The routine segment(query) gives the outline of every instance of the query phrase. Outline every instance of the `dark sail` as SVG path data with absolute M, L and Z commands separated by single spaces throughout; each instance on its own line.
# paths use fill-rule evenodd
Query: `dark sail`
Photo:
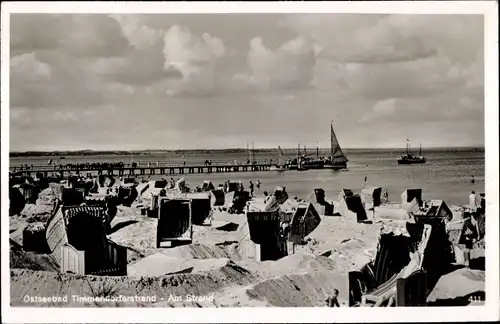
M 332 159 L 333 159 L 338 162 L 346 162 L 348 161 L 343 152 L 339 144 L 335 133 L 333 127 L 332 123 L 331 125 L 331 153 Z

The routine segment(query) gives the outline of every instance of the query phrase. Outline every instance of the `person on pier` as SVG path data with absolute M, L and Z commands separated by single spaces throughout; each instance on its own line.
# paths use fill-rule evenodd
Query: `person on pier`
M 254 185 L 252 181 L 250 181 L 249 189 L 250 191 L 250 196 L 253 197 L 254 195 Z

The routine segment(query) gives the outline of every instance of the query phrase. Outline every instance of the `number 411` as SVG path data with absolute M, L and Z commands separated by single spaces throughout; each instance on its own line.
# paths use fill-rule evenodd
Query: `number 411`
M 470 302 L 478 302 L 482 301 L 480 297 L 481 296 L 470 296 L 468 300 Z

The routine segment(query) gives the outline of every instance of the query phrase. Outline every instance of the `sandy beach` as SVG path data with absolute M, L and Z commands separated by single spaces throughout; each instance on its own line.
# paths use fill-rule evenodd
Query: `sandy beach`
M 34 306 L 25 300 L 26 296 L 69 296 L 67 301 L 57 303 L 41 303 L 36 306 L 45 307 L 55 306 L 72 307 L 132 306 L 143 307 L 224 307 L 247 306 L 288 307 L 326 307 L 325 300 L 337 289 L 339 306 L 348 306 L 349 294 L 348 272 L 359 268 L 375 258 L 377 246 L 383 224 L 379 222 L 365 223 L 350 222 L 341 216 L 321 216 L 321 223 L 304 239 L 304 244 L 296 245 L 294 253 L 275 261 L 256 261 L 255 247 L 250 238 L 246 214 L 230 214 L 220 208 L 214 207 L 211 224 L 200 226 L 194 224 L 192 244 L 168 248 L 156 248 L 156 230 L 158 219 L 141 215 L 140 207 L 148 205 L 147 193 L 135 201 L 131 207 L 119 206 L 107 238 L 127 249 L 127 276 L 87 276 L 60 273 L 54 256 L 23 251 L 23 229 L 34 224 L 44 224 L 51 214 L 55 197 L 54 184 L 40 193 L 36 204 L 27 204 L 20 215 L 10 216 L 11 266 L 11 306 Z M 147 296 L 150 300 L 140 300 L 111 302 L 85 301 L 87 297 L 119 296 Z M 476 271 L 474 279 L 462 274 L 462 281 L 474 281 L 475 285 L 484 286 L 484 271 Z M 441 297 L 439 291 L 433 291 L 431 298 L 436 301 Z M 460 207 L 453 208 L 455 217 L 460 217 Z M 448 291 L 443 294 L 454 295 Z

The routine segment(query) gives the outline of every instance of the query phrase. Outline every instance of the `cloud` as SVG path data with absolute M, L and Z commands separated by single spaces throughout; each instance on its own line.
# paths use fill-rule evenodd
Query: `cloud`
M 284 19 L 283 25 L 293 29 L 300 35 L 314 40 L 320 50 L 319 56 L 333 61 L 345 63 L 366 63 L 377 64 L 391 62 L 401 62 L 412 61 L 429 58 L 440 53 L 457 61 L 469 62 L 475 59 L 477 51 L 482 51 L 483 38 L 477 36 L 482 35 L 482 15 L 384 15 L 366 14 L 362 15 L 348 14 L 343 15 L 317 14 L 309 15 L 292 15 Z M 464 41 L 469 45 L 464 48 Z
M 471 132 L 470 141 L 479 142 L 483 138 L 484 80 L 483 17 L 471 15 L 366 15 L 344 14 L 282 15 L 80 15 L 14 14 L 11 18 L 11 99 L 12 147 L 74 147 L 88 148 L 97 145 L 115 147 L 124 141 L 137 146 L 191 147 L 244 146 L 245 141 L 255 140 L 270 145 L 295 146 L 298 141 L 309 146 L 328 141 L 328 121 L 333 118 L 341 140 L 347 146 L 388 146 L 389 137 L 426 136 L 428 141 L 468 141 L 468 137 L 458 134 L 464 129 Z M 305 129 L 297 135 L 294 129 Z
M 95 75 L 102 78 L 106 81 L 121 83 L 127 85 L 139 86 L 148 85 L 154 82 L 166 79 L 180 79 L 183 77 L 181 72 L 174 66 L 164 66 L 164 58 L 161 51 L 163 44 L 163 40 L 159 40 L 148 49 L 131 49 L 126 56 L 115 58 L 102 58 L 89 65 Z
M 12 23 L 11 50 L 11 78 L 12 82 L 11 91 L 11 107 L 37 108 L 66 106 L 72 104 L 76 106 L 90 106 L 103 103 L 108 95 L 100 91 L 102 83 L 98 76 L 92 74 L 91 65 L 101 59 L 110 59 L 126 54 L 128 49 L 128 40 L 122 35 L 120 26 L 116 21 L 104 15 L 76 15 L 14 14 L 10 18 Z
M 248 55 L 248 62 L 251 73 L 234 74 L 233 80 L 240 83 L 239 87 L 242 89 L 246 86 L 252 86 L 261 89 L 305 89 L 310 87 L 311 80 L 313 79 L 313 70 L 316 62 L 314 50 L 311 44 L 306 39 L 299 37 L 288 41 L 282 44 L 275 50 L 268 49 L 264 44 L 262 38 L 258 37 L 250 40 L 250 49 Z
M 15 109 L 10 109 L 10 121 L 11 125 L 14 129 L 18 128 L 22 128 L 28 125 L 32 122 L 32 117 L 29 112 L 29 109 L 21 107 L 19 107 Z
M 139 25 L 132 19 L 119 20 L 103 15 L 12 15 L 13 33 L 11 47 L 13 56 L 11 62 L 11 107 L 37 108 L 44 107 L 59 107 L 71 104 L 78 107 L 91 107 L 105 104 L 112 100 L 126 100 L 127 96 L 143 91 L 147 92 L 150 85 L 164 81 L 179 81 L 178 88 L 190 88 L 190 82 L 180 82 L 185 78 L 180 69 L 166 63 L 163 51 L 165 31 L 156 31 Z M 200 38 L 193 37 L 194 50 L 204 48 L 199 46 L 200 40 L 219 57 L 224 47 L 220 40 L 205 35 Z M 130 86 L 138 88 L 131 90 Z M 130 18 L 135 16 L 124 16 Z
M 128 45 L 127 39 L 122 35 L 120 25 L 115 21 L 104 15 L 74 14 L 75 15 L 28 14 L 11 14 L 11 29 L 17 31 L 11 35 L 11 56 L 40 51 L 48 51 L 52 50 L 63 51 L 76 57 L 100 57 L 119 56 L 127 49 Z
M 115 14 L 109 16 L 116 20 L 120 24 L 122 31 L 123 35 L 128 39 L 130 45 L 140 50 L 146 50 L 151 47 L 163 38 L 164 34 L 164 31 L 160 29 L 155 29 L 143 24 L 141 20 L 137 15 L 125 14 Z
M 99 81 L 91 77 L 84 65 L 75 64 L 75 61 L 71 57 L 64 54 L 55 52 L 49 54 L 42 60 L 37 52 L 34 54 L 24 54 L 11 59 L 11 98 L 10 106 L 14 107 L 37 108 L 66 106 L 70 104 L 77 106 L 93 105 L 98 104 L 104 101 L 107 95 L 99 90 L 100 86 Z M 38 71 L 32 71 L 35 66 Z
M 164 37 L 164 47 L 163 51 L 165 58 L 165 67 L 173 66 L 177 68 L 186 76 L 202 72 L 204 66 L 213 64 L 215 60 L 221 57 L 225 54 L 225 46 L 221 40 L 206 33 L 200 37 L 191 33 L 189 29 L 174 24 L 166 33 Z
M 484 108 L 484 100 L 481 96 L 457 93 L 452 95 L 445 93 L 433 97 L 411 98 L 393 98 L 377 102 L 371 109 L 365 111 L 359 119 L 360 123 L 383 123 L 389 125 L 400 125 L 404 124 L 411 125 L 416 125 L 420 123 L 446 121 L 451 123 L 466 120 L 472 121 L 480 124 L 483 122 Z
M 164 63 L 165 68 L 179 70 L 183 77 L 179 82 L 170 82 L 167 86 L 167 94 L 170 96 L 206 96 L 219 91 L 223 87 L 218 76 L 219 68 L 223 63 L 222 59 L 227 55 L 226 48 L 222 40 L 207 33 L 203 33 L 201 36 L 193 34 L 188 28 L 174 25 L 165 32 L 163 53 L 165 58 Z
M 312 86 L 326 94 L 334 93 L 344 101 L 352 103 L 356 97 L 367 103 L 360 106 L 350 105 L 351 115 L 355 120 L 372 125 L 411 124 L 428 122 L 470 120 L 481 124 L 484 107 L 484 76 L 483 17 L 479 15 L 314 15 L 288 15 L 282 24 L 295 30 L 299 36 L 312 41 L 316 54 L 316 61 Z
M 42 50 L 53 50 L 58 48 L 60 40 L 63 36 L 65 29 L 63 25 L 64 18 L 60 16 L 47 14 L 42 15 L 34 14 L 11 14 L 11 26 L 10 49 L 10 53 L 11 57 Z
M 57 121 L 63 121 L 72 120 L 76 120 L 77 118 L 75 115 L 75 113 L 70 111 L 57 111 L 54 115 L 54 119 Z
M 42 79 L 50 79 L 51 75 L 51 69 L 49 65 L 43 62 L 38 61 L 34 53 L 27 53 L 11 58 L 11 68 L 13 71 L 11 82 L 18 83 L 27 83 L 40 81 Z

